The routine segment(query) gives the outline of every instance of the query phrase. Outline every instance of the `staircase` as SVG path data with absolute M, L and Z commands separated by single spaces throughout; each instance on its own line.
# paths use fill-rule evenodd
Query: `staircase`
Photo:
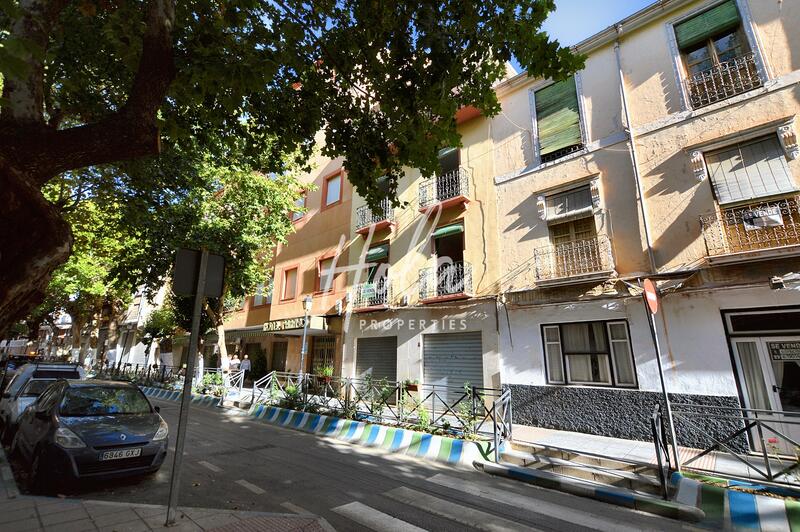
M 543 471 L 557 475 L 566 481 L 574 480 L 579 483 L 596 485 L 598 487 L 611 486 L 651 497 L 660 497 L 661 491 L 656 465 L 636 461 L 612 458 L 586 452 L 554 447 L 512 441 L 507 443 L 501 454 L 501 462 L 510 465 Z

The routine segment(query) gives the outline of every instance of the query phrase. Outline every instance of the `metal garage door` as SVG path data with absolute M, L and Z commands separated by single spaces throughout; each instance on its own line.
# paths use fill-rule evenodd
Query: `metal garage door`
M 483 373 L 481 332 L 427 334 L 423 336 L 423 355 L 424 385 L 442 385 L 454 387 L 447 392 L 448 402 L 457 400 L 463 392 L 458 390 L 466 383 L 479 387 L 483 386 Z M 444 398 L 443 393 L 438 394 Z
M 357 339 L 356 365 L 356 378 L 363 378 L 367 375 L 371 375 L 374 381 L 385 378 L 389 381 L 397 381 L 397 337 L 363 338 Z

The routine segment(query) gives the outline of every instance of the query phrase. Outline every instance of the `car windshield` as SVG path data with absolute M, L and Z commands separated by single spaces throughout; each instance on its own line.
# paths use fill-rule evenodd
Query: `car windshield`
M 21 394 L 22 396 L 31 397 L 37 397 L 50 385 L 56 380 L 54 379 L 35 379 L 28 382 Z
M 106 386 L 80 386 L 78 387 L 71 387 L 67 389 L 60 405 L 59 414 L 66 417 L 110 415 L 143 414 L 152 412 L 150 405 L 145 397 L 138 389 Z

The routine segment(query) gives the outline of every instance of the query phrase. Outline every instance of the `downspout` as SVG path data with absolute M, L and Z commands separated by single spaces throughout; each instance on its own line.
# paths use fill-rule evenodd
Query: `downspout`
M 635 143 L 635 138 L 633 133 L 627 101 L 627 97 L 624 78 L 621 61 L 620 44 L 620 38 L 622 31 L 621 27 L 618 23 L 615 27 L 617 35 L 614 44 L 615 55 L 618 71 L 622 108 L 624 115 L 625 123 L 624 127 L 629 137 L 629 149 L 637 191 L 639 208 L 642 218 L 648 257 L 651 273 L 658 273 L 652 243 L 652 239 L 644 197 L 644 190 L 641 177 Z

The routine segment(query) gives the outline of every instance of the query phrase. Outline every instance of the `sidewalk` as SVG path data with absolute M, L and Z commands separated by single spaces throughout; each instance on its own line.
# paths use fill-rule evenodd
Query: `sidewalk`
M 514 443 L 553 447 L 612 458 L 649 464 L 656 464 L 655 448 L 652 442 L 637 441 L 521 425 L 514 424 L 512 431 Z M 730 475 L 763 482 L 764 478 L 741 461 L 726 453 L 714 451 L 689 464 L 689 468 L 703 471 L 709 474 Z M 684 447 L 678 447 L 682 465 L 700 454 L 702 450 Z M 772 461 L 774 467 L 780 466 L 777 462 Z
M 221 509 L 193 508 L 180 507 L 175 525 L 165 529 L 166 506 L 112 502 L 20 495 L 12 472 L 2 448 L 0 448 L 0 530 L 5 532 L 42 531 L 74 532 L 89 531 L 138 532 L 143 531 L 200 531 L 229 532 L 265 530 L 316 532 L 330 532 L 330 525 L 313 515 L 304 515 L 233 511 Z

